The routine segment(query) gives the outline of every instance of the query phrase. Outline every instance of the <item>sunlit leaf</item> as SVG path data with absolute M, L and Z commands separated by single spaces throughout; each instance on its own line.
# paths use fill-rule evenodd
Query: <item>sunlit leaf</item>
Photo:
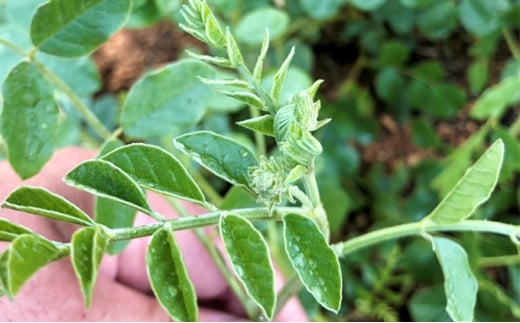
M 487 35 L 499 29 L 500 27 L 500 15 L 495 1 L 481 0 L 462 0 L 459 5 L 458 9 L 459 19 L 463 26 L 470 32 L 476 35 L 481 36 Z
M 170 153 L 163 149 L 156 146 L 141 144 L 132 144 L 117 149 L 102 157 L 101 158 L 117 166 L 129 175 L 140 185 L 147 189 L 163 194 L 193 201 L 202 204 L 205 200 L 204 196 L 200 189 L 181 163 Z
M 106 161 L 100 160 L 90 160 L 80 164 L 66 175 L 65 182 L 72 186 L 91 193 L 95 195 L 115 200 L 135 208 L 149 214 L 151 210 L 146 199 L 144 194 L 132 178 L 114 165 Z
M 342 292 L 342 278 L 338 258 L 327 242 L 324 236 L 314 221 L 304 216 L 293 214 L 288 214 L 283 218 L 285 248 L 292 265 L 297 272 L 301 280 L 306 288 L 322 306 L 332 311 L 337 312 L 341 306 Z
M 248 149 L 235 141 L 226 137 L 207 131 L 200 131 L 189 133 L 176 138 L 175 143 L 176 147 L 188 155 L 194 160 L 215 174 L 231 183 L 238 185 L 247 185 L 249 181 L 248 178 L 248 168 L 257 164 L 255 157 Z
M 106 234 L 100 226 L 94 227 L 87 227 L 77 231 L 73 235 L 71 241 L 72 245 L 71 250 L 71 258 L 74 269 L 79 281 L 84 298 L 86 307 L 89 308 L 91 303 L 94 288 L 97 277 L 99 267 L 108 242 Z
M 56 130 L 59 124 L 59 113 L 54 98 L 54 89 L 44 76 L 32 63 L 24 61 L 15 66 L 10 72 L 5 81 L 2 88 L 3 102 L 3 110 L 0 120 L 0 127 L 3 138 L 7 144 L 8 158 L 12 167 L 21 178 L 25 179 L 37 174 L 53 154 Z
M 263 35 L 265 34 L 265 30 L 268 29 L 271 40 L 274 41 L 283 35 L 289 26 L 289 16 L 284 11 L 270 7 L 263 7 L 249 12 L 241 18 L 236 28 L 236 36 L 238 40 L 249 45 L 256 46 L 260 46 L 263 41 Z
M 147 270 L 152 289 L 159 302 L 162 306 L 169 314 L 171 318 L 177 321 L 197 321 L 198 311 L 195 290 L 189 277 L 179 248 L 171 231 L 167 228 L 156 231 L 152 237 L 146 256 Z
M 485 202 L 490 196 L 497 182 L 504 156 L 504 143 L 499 139 L 493 143 L 483 155 L 476 161 L 474 165 L 467 170 L 465 174 L 454 187 L 432 212 L 429 217 L 433 221 L 440 224 L 456 223 L 470 216 L 478 206 Z
M 267 318 L 272 318 L 276 300 L 276 296 L 274 288 L 274 270 L 269 255 L 268 247 L 260 232 L 248 221 L 241 217 L 233 215 L 228 215 L 220 218 L 220 230 L 227 252 L 230 257 L 234 270 L 244 285 L 247 292 L 263 310 Z
M 441 266 L 444 277 L 444 285 L 447 302 L 446 309 L 453 321 L 473 321 L 473 315 L 476 302 L 476 298 L 478 287 L 477 281 L 470 268 L 466 252 L 460 245 L 449 239 L 436 237 L 438 238 L 433 238 L 433 247 Z
M 71 57 L 87 55 L 103 43 L 114 33 L 123 26 L 131 13 L 132 0 L 52 0 L 39 7 L 32 19 L 31 28 L 31 37 L 34 45 L 42 51 L 59 56 Z
M 42 188 L 32 187 L 22 187 L 17 189 L 10 194 L 2 205 L 2 207 L 29 213 L 47 217 L 60 221 L 64 221 L 82 225 L 90 225 L 95 222 L 84 212 L 76 206 L 62 197 Z
M 7 291 L 9 295 L 14 296 L 22 287 L 38 270 L 54 260 L 58 257 L 59 250 L 49 241 L 39 236 L 30 234 L 24 234 L 17 237 L 11 244 L 8 249 L 7 262 L 7 276 L 6 274 Z

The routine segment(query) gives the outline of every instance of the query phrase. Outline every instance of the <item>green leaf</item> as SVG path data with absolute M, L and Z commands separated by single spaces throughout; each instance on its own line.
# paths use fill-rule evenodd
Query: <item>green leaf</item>
M 7 144 L 8 158 L 12 167 L 21 178 L 25 179 L 37 174 L 53 154 L 56 130 L 59 124 L 59 112 L 54 99 L 54 90 L 52 86 L 35 66 L 29 62 L 24 61 L 15 66 L 10 72 L 3 85 L 3 111 L 0 121 L 0 127 L 3 138 Z
M 126 135 L 132 138 L 154 138 L 174 134 L 180 127 L 191 127 L 198 123 L 204 114 L 211 92 L 208 86 L 197 80 L 199 76 L 210 78 L 216 73 L 213 68 L 206 64 L 195 60 L 189 59 L 173 63 L 146 75 L 135 84 L 129 92 L 124 104 L 121 123 Z
M 500 139 L 493 143 L 481 157 L 468 169 L 463 177 L 459 180 L 455 186 L 444 198 L 428 217 L 435 222 L 441 224 L 457 223 L 470 216 L 478 206 L 485 202 L 490 196 L 497 182 L 504 157 L 504 142 Z
M 423 288 L 414 293 L 409 302 L 408 307 L 412 321 L 419 322 L 447 322 L 451 319 L 445 311 L 446 301 L 443 286 L 441 284 L 431 287 Z
M 265 32 L 261 47 L 260 52 L 256 61 L 253 72 L 253 78 L 256 82 L 260 82 L 261 81 L 263 69 L 264 61 L 266 57 L 269 47 L 269 29 L 266 29 Z
M 9 247 L 0 254 L 0 297 L 4 297 L 2 296 L 7 295 L 10 297 L 12 296 L 8 294 L 7 273 L 8 273 L 7 268 L 7 261 L 9 252 Z
M 171 154 L 165 150 L 156 146 L 141 144 L 132 144 L 117 149 L 100 158 L 113 164 L 124 171 L 141 186 L 145 188 L 162 194 L 192 201 L 203 205 L 205 200 L 203 193 L 181 163 Z
M 22 187 L 17 189 L 10 194 L 2 205 L 2 207 L 47 217 L 56 220 L 69 222 L 81 225 L 91 225 L 95 222 L 84 212 L 76 206 L 62 197 L 42 188 L 32 187 Z
M 342 278 L 338 258 L 327 242 L 324 236 L 313 220 L 304 216 L 293 214 L 288 214 L 283 219 L 284 227 L 283 231 L 286 251 L 290 259 L 292 265 L 297 272 L 301 280 L 306 288 L 322 306 L 332 311 L 337 312 L 341 306 L 342 292 Z
M 22 226 L 13 223 L 8 221 L 8 220 L 0 218 L 0 241 L 12 241 L 18 236 L 22 234 L 29 234 L 33 233 L 32 231 Z
M 239 41 L 252 46 L 258 46 L 262 44 L 265 31 L 268 28 L 271 40 L 274 41 L 281 37 L 286 31 L 289 25 L 289 16 L 284 11 L 270 7 L 263 7 L 254 10 L 247 13 L 238 24 L 236 28 L 236 36 Z
M 467 73 L 467 79 L 472 93 L 474 94 L 480 92 L 486 84 L 488 80 L 489 76 L 489 59 L 485 57 L 483 58 L 479 58 L 473 61 L 469 67 Z
M 115 200 L 149 214 L 152 212 L 144 194 L 136 183 L 131 177 L 109 162 L 101 160 L 90 160 L 80 164 L 66 175 L 65 182 L 70 185 L 77 188 L 91 193 L 95 195 Z
M 507 107 L 518 99 L 520 95 L 520 77 L 516 76 L 510 77 L 503 80 L 499 83 L 491 87 L 487 88 L 475 103 L 470 113 L 472 117 L 481 120 L 502 115 Z
M 429 38 L 435 40 L 447 38 L 457 25 L 458 21 L 456 5 L 450 1 L 434 1 L 432 5 L 426 9 L 419 12 L 417 19 L 417 26 L 422 33 Z
M 295 49 L 293 46 L 291 50 L 285 60 L 282 64 L 279 69 L 276 73 L 273 78 L 273 82 L 270 95 L 274 102 L 278 102 L 284 86 L 288 70 L 293 57 L 294 57 Z
M 233 184 L 238 185 L 247 185 L 249 181 L 248 170 L 249 167 L 257 165 L 257 162 L 252 152 L 245 147 L 235 141 L 228 138 L 209 131 L 199 131 L 186 134 L 176 138 L 174 142 L 177 148 L 189 155 L 192 159 L 212 172 L 216 175 Z
M 383 68 L 377 73 L 375 82 L 376 92 L 381 99 L 387 103 L 393 105 L 397 105 L 397 103 L 401 98 L 404 93 L 404 88 L 406 83 L 404 78 L 396 69 L 392 68 Z
M 268 319 L 272 319 L 276 302 L 276 296 L 274 288 L 274 270 L 270 258 L 267 244 L 259 231 L 247 220 L 239 216 L 233 215 L 227 215 L 220 218 L 219 226 L 226 250 L 231 260 L 235 272 L 238 276 L 245 287 L 246 291 L 261 308 Z
M 323 0 L 319 1 L 311 0 L 299 0 L 300 5 L 304 12 L 310 17 L 316 20 L 324 20 L 332 17 L 336 15 L 339 11 L 341 7 L 345 2 L 345 0 Z
M 483 0 L 462 0 L 459 5 L 458 10 L 459 18 L 462 24 L 469 32 L 479 36 L 487 35 L 499 29 L 500 27 L 500 18 L 497 6 L 493 1 Z
M 279 101 L 281 105 L 290 103 L 295 95 L 304 90 L 308 90 L 312 91 L 314 89 L 309 89 L 312 85 L 312 81 L 309 76 L 309 73 L 304 71 L 299 68 L 295 67 L 289 67 L 286 74 L 284 83 L 281 90 Z M 266 88 L 272 88 L 274 84 L 274 78 L 275 74 L 274 71 L 271 73 L 266 73 L 264 78 L 262 80 L 262 85 Z
M 7 275 L 6 279 L 8 295 L 14 296 L 30 278 L 37 271 L 52 261 L 55 260 L 60 251 L 49 241 L 39 236 L 31 234 L 24 234 L 17 237 L 11 244 L 8 249 L 7 262 Z
M 385 3 L 387 1 L 385 0 L 348 0 L 349 3 L 359 9 L 367 11 L 371 11 L 375 10 Z
M 264 115 L 259 117 L 258 117 L 237 122 L 237 124 L 245 128 L 262 133 L 262 134 L 270 136 L 274 136 L 274 117 L 271 115 Z
M 475 306 L 478 287 L 477 281 L 470 268 L 467 255 L 463 248 L 455 242 L 446 238 L 433 238 L 433 247 L 441 266 L 444 277 L 444 285 L 447 302 L 446 309 L 453 321 L 473 321 L 473 314 Z
M 71 240 L 71 258 L 74 269 L 79 281 L 84 298 L 86 307 L 89 308 L 91 303 L 92 296 L 98 272 L 104 252 L 107 246 L 108 238 L 100 225 L 95 227 L 87 227 L 79 230 L 74 233 Z
M 239 66 L 244 64 L 243 58 L 241 52 L 235 39 L 231 33 L 230 29 L 228 27 L 226 30 L 226 44 L 227 54 L 230 61 L 233 65 L 234 66 Z
M 137 212 L 135 209 L 114 201 L 113 200 L 100 197 L 96 197 L 95 208 L 95 218 L 97 223 L 102 224 L 110 228 L 123 228 L 132 227 Z M 125 240 L 121 241 L 115 241 L 110 243 L 107 247 L 107 253 L 112 254 L 110 255 L 118 254 L 123 251 L 125 247 L 129 244 L 130 240 Z
M 31 28 L 31 37 L 34 45 L 44 52 L 58 56 L 73 57 L 86 55 L 93 51 L 124 25 L 131 13 L 132 0 L 51 0 L 39 7 L 32 19 Z
M 152 237 L 146 256 L 147 270 L 152 289 L 162 307 L 168 312 L 171 318 L 177 321 L 197 321 L 197 304 L 195 291 L 184 264 L 181 253 L 171 230 L 164 228 L 155 232 Z
M 265 106 L 263 101 L 256 95 L 250 92 L 244 91 L 234 91 L 220 90 L 219 93 L 223 94 L 229 97 L 259 109 L 266 112 L 267 108 Z

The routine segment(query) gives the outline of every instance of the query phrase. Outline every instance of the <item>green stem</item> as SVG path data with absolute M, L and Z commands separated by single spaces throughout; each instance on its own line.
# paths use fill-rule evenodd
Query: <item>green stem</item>
M 483 267 L 509 266 L 518 265 L 520 264 L 520 257 L 519 253 L 514 255 L 509 255 L 490 257 L 486 257 L 479 259 L 478 264 Z
M 286 304 L 295 294 L 299 292 L 303 285 L 298 275 L 294 272 L 285 283 L 282 289 L 278 292 L 276 306 L 275 305 L 274 317 L 284 308 Z
M 251 220 L 264 220 L 268 219 L 275 220 L 279 220 L 285 214 L 293 213 L 300 214 L 304 214 L 302 209 L 297 207 L 280 207 L 275 209 L 272 216 L 270 216 L 269 208 L 247 208 L 230 211 L 220 211 L 212 212 L 197 216 L 178 218 L 136 227 L 115 229 L 110 229 L 111 241 L 117 241 L 138 238 L 152 235 L 153 233 L 167 224 L 173 231 L 177 231 L 196 228 L 213 225 L 217 224 L 221 216 L 232 213 L 233 214 L 240 215 Z
M 520 226 L 516 226 L 508 224 L 493 221 L 475 220 L 466 220 L 452 224 L 440 224 L 430 221 L 424 221 L 405 224 L 386 228 L 371 232 L 343 242 L 335 244 L 332 247 L 340 258 L 359 250 L 386 241 L 414 235 L 420 235 L 425 233 L 429 233 L 449 231 L 468 231 L 493 233 L 512 237 L 515 236 L 520 236 Z
M 321 200 L 317 182 L 314 173 L 314 167 L 312 167 L 311 171 L 303 177 L 303 181 L 306 192 L 310 199 L 314 208 L 319 207 L 321 207 Z
M 266 106 L 270 113 L 274 115 L 278 109 L 276 105 L 272 100 L 270 96 L 261 84 L 254 79 L 253 76 L 246 66 L 242 65 L 238 65 L 236 68 L 240 74 L 248 83 L 252 85 L 254 90 L 256 93 L 266 105 Z
M 112 136 L 111 132 L 105 127 L 97 117 L 81 100 L 60 78 L 51 71 L 47 69 L 44 65 L 37 61 L 33 59 L 33 63 L 53 82 L 55 86 L 67 96 L 71 101 L 78 111 L 83 117 L 87 123 L 91 125 L 94 130 L 105 140 L 109 140 Z
M 515 59 L 516 60 L 520 60 L 520 49 L 518 48 L 518 44 L 516 44 L 514 39 L 510 31 L 505 27 L 502 28 L 502 33 L 510 51 Z
M 266 155 L 266 147 L 265 138 L 263 134 L 257 131 L 254 131 L 255 142 L 256 144 L 257 155 L 260 156 Z M 252 118 L 259 117 L 260 115 L 258 109 L 252 106 L 249 106 L 249 108 L 250 114 Z
M 15 52 L 19 55 L 24 57 L 28 57 L 30 55 L 27 53 L 20 47 L 2 38 L 0 38 L 0 43 L 9 49 Z

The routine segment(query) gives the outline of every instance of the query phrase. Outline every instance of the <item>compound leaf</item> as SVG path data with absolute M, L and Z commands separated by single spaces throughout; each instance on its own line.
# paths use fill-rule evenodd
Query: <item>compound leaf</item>
M 114 33 L 124 25 L 130 15 L 132 4 L 132 0 L 51 0 L 38 8 L 32 19 L 31 26 L 31 36 L 33 44 L 41 50 L 47 53 L 59 56 L 72 57 L 87 55 L 103 43 Z
M 205 167 L 216 175 L 233 184 L 238 185 L 247 185 L 248 181 L 248 168 L 257 164 L 255 157 L 248 149 L 235 141 L 228 138 L 209 131 L 199 131 L 186 134 L 176 138 L 174 142 L 177 148 L 187 154 L 198 163 Z
M 171 318 L 177 321 L 197 321 L 198 311 L 195 291 L 192 283 L 189 277 L 179 248 L 176 242 L 172 231 L 167 228 L 164 228 L 157 231 L 153 235 L 146 256 L 147 270 L 152 289 L 162 307 L 168 312 Z
M 86 307 L 89 308 L 91 303 L 92 295 L 103 254 L 107 246 L 108 240 L 106 235 L 100 225 L 95 227 L 87 227 L 79 230 L 74 233 L 71 240 L 72 245 L 71 250 L 71 258 L 74 269 L 79 281 L 84 298 Z
M 232 215 L 229 215 L 220 217 L 220 230 L 227 252 L 230 257 L 234 270 L 244 285 L 247 292 L 263 310 L 267 318 L 272 319 L 276 302 L 276 296 L 274 288 L 274 270 L 269 255 L 268 247 L 260 232 L 248 221 L 240 216 Z
M 32 231 L 22 226 L 13 223 L 8 221 L 8 220 L 0 218 L 0 241 L 12 241 L 18 236 L 22 234 L 29 234 L 33 233 Z
M 446 238 L 433 238 L 433 247 L 441 266 L 445 280 L 444 285 L 447 302 L 446 309 L 453 321 L 473 321 L 473 314 L 476 302 L 476 298 L 478 287 L 477 281 L 470 268 L 467 255 L 463 248 L 458 244 L 451 240 Z
M 320 304 L 331 311 L 337 312 L 341 306 L 342 292 L 342 279 L 339 262 L 337 256 L 328 244 L 323 234 L 313 220 L 304 216 L 293 214 L 288 214 L 283 218 L 284 227 L 283 231 L 286 251 L 293 266 L 307 290 L 311 293 Z
M 440 224 L 445 224 L 456 223 L 470 216 L 478 206 L 485 202 L 490 196 L 498 180 L 499 175 L 504 155 L 504 145 L 502 139 L 497 139 L 486 151 L 465 174 L 432 212 L 428 217 L 433 221 Z
M 59 112 L 54 97 L 54 89 L 44 76 L 32 63 L 24 61 L 15 66 L 8 75 L 3 86 L 3 112 L 0 121 L 0 128 L 4 139 L 7 145 L 8 159 L 12 167 L 21 178 L 25 179 L 37 174 L 53 154 L 56 130 L 59 124 Z
M 59 251 L 51 242 L 39 236 L 31 234 L 23 234 L 15 238 L 7 250 L 6 271 L 6 287 L 8 295 L 12 296 L 16 295 L 21 288 L 31 277 L 35 273 L 41 268 L 57 258 Z
M 81 225 L 90 225 L 95 222 L 84 212 L 76 206 L 62 197 L 42 188 L 34 187 L 22 187 L 17 189 L 10 194 L 2 205 L 2 207 L 25 212 L 51 218 L 55 220 L 69 222 Z
M 162 194 L 189 200 L 199 203 L 204 203 L 205 199 L 203 193 L 183 166 L 174 156 L 165 150 L 156 146 L 141 144 L 132 144 L 117 149 L 102 157 L 101 158 L 115 165 L 124 171 L 134 179 L 138 184 L 147 189 L 158 192 Z
M 128 175 L 120 169 L 108 162 L 103 160 L 90 160 L 80 164 L 66 175 L 65 182 L 70 185 L 77 188 L 91 193 L 95 195 L 115 200 L 149 214 L 152 212 L 144 194 L 134 180 Z

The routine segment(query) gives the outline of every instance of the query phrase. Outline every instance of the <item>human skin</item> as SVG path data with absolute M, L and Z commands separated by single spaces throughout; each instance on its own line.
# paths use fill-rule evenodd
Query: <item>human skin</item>
M 123 252 L 116 256 L 105 255 L 102 261 L 90 309 L 85 309 L 80 289 L 69 258 L 63 259 L 46 266 L 35 274 L 20 291 L 12 302 L 6 297 L 0 298 L 0 321 L 169 321 L 168 316 L 152 295 L 146 272 L 145 261 L 145 253 L 149 241 L 149 237 L 133 240 Z M 199 319 L 203 321 L 222 321 L 245 320 L 243 311 L 208 254 L 191 230 L 187 230 L 174 233 L 179 245 L 199 300 L 203 304 L 214 304 L 209 307 L 200 306 Z M 43 187 L 69 200 L 89 214 L 93 215 L 94 203 L 93 196 L 65 185 L 62 179 L 69 171 L 82 161 L 95 157 L 96 151 L 74 147 L 58 150 L 38 175 L 24 182 L 19 179 L 7 162 L 0 162 L 0 201 L 4 200 L 12 190 L 23 185 Z M 70 236 L 77 227 L 45 218 L 6 209 L 0 209 L 0 217 L 4 218 L 27 227 L 50 239 L 58 241 L 70 241 Z M 274 320 L 281 321 L 306 321 L 307 318 L 299 302 L 292 298 Z M 153 209 L 168 217 L 176 217 L 176 213 L 164 199 L 156 194 L 148 194 L 148 200 Z M 193 204 L 185 203 L 186 209 L 193 215 L 204 213 L 203 209 Z M 137 214 L 135 225 L 141 225 L 155 221 L 142 214 Z M 277 272 L 277 287 L 283 284 L 281 275 Z M 0 252 L 7 247 L 7 243 L 0 242 Z M 216 241 L 217 246 L 221 247 L 220 241 Z

